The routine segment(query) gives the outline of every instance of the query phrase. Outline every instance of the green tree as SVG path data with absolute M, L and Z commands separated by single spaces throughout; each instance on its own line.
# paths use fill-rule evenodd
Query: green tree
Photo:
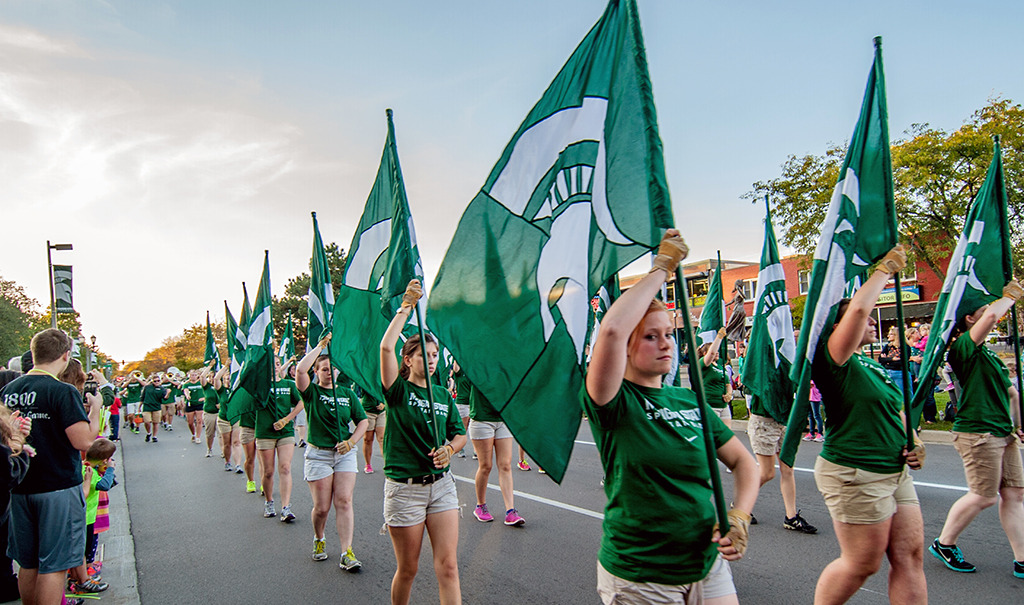
M 28 350 L 31 339 L 35 332 L 34 328 L 38 320 L 38 302 L 27 295 L 22 287 L 12 280 L 5 280 L 0 276 L 0 365 L 5 365 L 7 360 L 13 357 L 18 356 Z

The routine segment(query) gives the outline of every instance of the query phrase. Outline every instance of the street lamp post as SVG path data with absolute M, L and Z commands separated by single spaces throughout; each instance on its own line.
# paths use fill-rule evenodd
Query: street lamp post
M 94 335 L 90 337 L 91 345 L 87 347 L 86 360 L 86 372 L 87 374 L 91 371 L 92 367 L 92 359 L 94 352 L 96 344 L 96 336 Z
M 50 302 L 51 324 L 51 328 L 57 328 L 57 322 L 55 304 L 55 294 L 53 270 L 51 250 L 68 251 L 73 249 L 73 244 L 52 244 L 47 239 L 47 249 L 48 269 L 50 293 Z

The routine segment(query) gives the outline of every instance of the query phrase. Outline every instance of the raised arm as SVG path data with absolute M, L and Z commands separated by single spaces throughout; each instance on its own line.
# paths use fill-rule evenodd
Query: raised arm
M 714 363 L 716 354 L 719 350 L 722 341 L 725 337 L 727 333 L 724 327 L 718 330 L 714 339 L 703 358 L 703 363 L 705 367 L 709 367 Z
M 891 275 L 903 269 L 906 265 L 906 254 L 902 244 L 897 244 L 881 261 L 872 275 L 855 294 L 841 320 L 836 325 L 828 343 L 829 354 L 837 365 L 844 365 L 862 345 L 867 327 L 868 318 Z
M 655 295 L 688 252 L 686 245 L 676 229 L 668 229 L 664 235 L 650 272 L 615 301 L 602 320 L 586 377 L 586 387 L 589 397 L 599 406 L 605 405 L 618 393 L 626 370 L 627 360 L 627 343 L 631 333 L 643 318 Z
M 970 338 L 978 345 L 982 344 L 996 324 L 1024 293 L 1024 290 L 1016 280 L 1011 280 L 1003 289 L 1003 297 L 989 305 L 983 314 L 970 329 Z
M 380 343 L 380 360 L 382 384 L 385 390 L 390 389 L 400 374 L 399 367 L 395 353 L 397 343 L 402 330 L 411 315 L 411 311 L 422 296 L 422 290 L 419 280 L 413 280 L 409 281 L 401 306 L 390 323 Z
M 299 362 L 296 368 L 296 386 L 300 392 L 304 392 L 308 389 L 310 382 L 309 372 L 316 360 L 324 349 L 328 346 L 332 336 L 332 333 L 326 333 L 321 339 L 316 346 L 311 349 Z

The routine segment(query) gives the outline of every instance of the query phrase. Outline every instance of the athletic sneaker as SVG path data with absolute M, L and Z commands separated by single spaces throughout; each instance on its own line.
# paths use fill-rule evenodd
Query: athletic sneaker
M 808 534 L 813 534 L 817 533 L 817 528 L 809 524 L 800 514 L 800 509 L 793 518 L 786 518 L 784 521 L 784 528 Z
M 545 470 L 542 468 L 538 466 L 538 473 L 544 475 L 542 474 L 547 474 Z
M 227 463 L 226 461 L 224 470 L 227 472 L 231 472 L 233 470 L 231 465 L 228 461 Z
M 803 436 L 802 441 L 809 442 L 810 440 L 811 442 L 814 437 L 814 433 L 808 433 Z
M 242 474 L 245 472 L 244 471 L 241 465 L 236 465 L 235 470 L 236 474 Z
M 264 517 L 268 518 L 272 518 L 276 516 L 276 512 L 273 500 L 265 502 Z
M 465 458 L 466 456 L 464 450 L 464 448 L 457 453 L 457 457 L 461 458 Z
M 255 483 L 254 481 L 247 481 L 246 486 L 246 492 L 249 493 L 254 493 L 256 492 L 256 488 Z M 271 515 L 269 516 L 273 516 L 275 515 Z
M 152 442 L 154 443 L 158 442 L 158 439 L 156 435 L 154 434 L 152 437 Z
M 208 449 L 207 454 L 206 452 L 206 457 L 208 458 L 212 457 L 212 449 Z
M 350 548 L 341 556 L 341 560 L 339 567 L 344 570 L 351 572 L 358 572 L 361 567 L 361 563 L 355 556 L 351 548 Z
M 1014 568 L 1013 573 L 1015 577 L 1024 579 L 1024 561 L 1018 561 L 1014 560 Z
M 489 522 L 493 521 L 493 516 L 488 512 L 486 504 L 480 504 L 475 507 L 473 514 L 480 522 Z
M 69 585 L 69 592 L 76 594 L 95 594 L 107 590 L 109 584 L 90 580 L 85 582 L 78 582 L 72 581 Z
M 364 469 L 364 473 L 369 474 L 373 474 L 374 470 L 370 464 L 366 464 Z
M 504 524 L 508 526 L 521 526 L 525 524 L 525 519 L 520 516 L 514 508 L 507 511 L 505 520 Z
M 145 442 L 150 442 L 151 438 L 151 436 L 148 432 L 146 435 Z
M 518 466 L 519 470 L 524 471 L 531 471 L 531 467 L 525 459 L 520 461 L 519 460 Z
M 942 545 L 937 538 L 936 538 L 931 546 L 929 546 L 929 551 L 937 558 L 943 561 L 947 568 L 955 571 L 967 573 L 976 572 L 976 567 L 965 560 L 960 548 L 954 544 L 950 546 Z
M 824 442 L 825 438 L 824 437 L 821 433 L 816 433 L 814 437 L 813 441 L 820 443 Z
M 284 506 L 281 511 L 281 522 L 289 523 L 295 520 L 296 516 L 292 512 L 289 506 Z
M 84 605 L 85 601 L 84 598 L 75 597 L 69 598 L 65 595 L 63 603 L 66 603 L 66 605 Z
M 320 561 L 328 559 L 329 555 L 325 552 L 326 546 L 326 542 L 325 538 L 314 538 L 314 545 L 312 557 L 313 561 Z
M 473 461 L 478 459 L 478 455 L 474 452 L 472 456 Z

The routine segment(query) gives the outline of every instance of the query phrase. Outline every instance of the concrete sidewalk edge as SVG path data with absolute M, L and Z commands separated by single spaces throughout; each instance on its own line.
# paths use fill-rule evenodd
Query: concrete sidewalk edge
M 109 505 L 110 529 L 99 536 L 99 541 L 103 551 L 103 564 L 101 572 L 103 580 L 109 584 L 109 589 L 100 595 L 107 605 L 140 605 L 140 598 L 138 592 L 134 540 L 131 534 L 131 525 L 125 488 L 125 475 L 120 441 L 114 457 L 118 483 L 109 493 Z

